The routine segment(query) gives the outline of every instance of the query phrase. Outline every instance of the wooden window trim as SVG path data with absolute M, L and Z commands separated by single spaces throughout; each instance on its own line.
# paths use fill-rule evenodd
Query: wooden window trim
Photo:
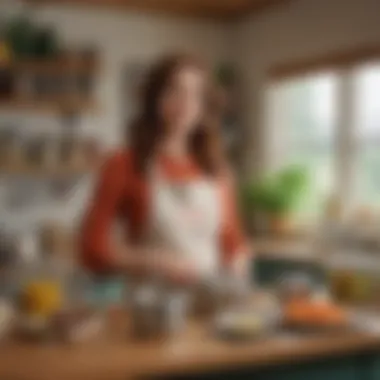
M 268 74 L 271 79 L 279 80 L 307 74 L 320 71 L 324 71 L 338 69 L 346 69 L 359 64 L 362 64 L 380 59 L 380 45 L 369 46 L 343 51 L 331 53 L 308 59 L 295 61 L 282 64 L 275 65 L 270 69 Z

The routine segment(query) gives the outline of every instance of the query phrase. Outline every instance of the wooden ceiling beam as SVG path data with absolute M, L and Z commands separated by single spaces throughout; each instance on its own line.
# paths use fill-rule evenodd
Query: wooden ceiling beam
M 195 17 L 202 17 L 216 19 L 235 19 L 248 14 L 260 12 L 291 0 L 24 0 L 30 4 L 38 4 L 42 5 L 47 4 L 72 5 L 122 9 L 146 12 L 156 12 L 177 15 Z

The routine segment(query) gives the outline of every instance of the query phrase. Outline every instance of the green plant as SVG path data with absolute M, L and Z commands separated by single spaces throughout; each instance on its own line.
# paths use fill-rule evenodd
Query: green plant
M 289 213 L 295 209 L 305 191 L 308 181 L 306 171 L 300 167 L 291 166 L 268 176 L 257 181 L 252 181 L 243 187 L 243 200 L 245 208 L 248 208 L 274 216 L 283 215 Z
M 4 35 L 7 43 L 10 47 L 16 59 L 39 58 L 48 58 L 56 56 L 59 52 L 59 44 L 58 37 L 54 29 L 50 27 L 41 27 L 35 24 L 26 16 L 20 16 L 10 20 L 6 26 Z
M 11 48 L 15 57 L 18 58 L 23 58 L 27 57 L 31 54 L 33 37 L 34 32 L 34 28 L 32 24 L 28 18 L 24 17 L 17 17 L 10 20 L 5 30 L 5 37 L 7 42 Z

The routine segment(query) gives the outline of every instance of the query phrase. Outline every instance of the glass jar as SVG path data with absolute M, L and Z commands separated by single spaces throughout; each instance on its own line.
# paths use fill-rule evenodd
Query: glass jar
M 43 317 L 49 317 L 64 307 L 65 301 L 65 275 L 60 264 L 50 257 L 40 257 L 25 265 L 21 270 L 19 300 L 21 310 L 27 315 L 39 315 Z
M 187 319 L 190 300 L 190 294 L 186 289 L 174 288 L 161 283 L 152 282 L 150 283 L 143 283 L 133 286 L 130 290 L 130 311 L 132 322 L 132 329 L 133 335 L 137 338 L 169 338 L 175 336 L 182 331 L 186 326 Z
M 379 259 L 365 252 L 347 252 L 333 254 L 326 263 L 328 275 L 328 280 L 331 293 L 334 299 L 340 302 L 351 304 L 369 304 L 373 302 L 376 296 L 377 282 L 380 272 Z

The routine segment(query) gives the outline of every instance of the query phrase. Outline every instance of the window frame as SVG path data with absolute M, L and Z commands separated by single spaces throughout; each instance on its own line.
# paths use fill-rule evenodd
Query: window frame
M 289 67 L 276 71 L 282 75 L 269 76 L 265 92 L 265 115 L 264 122 L 265 126 L 264 141 L 265 156 L 263 162 L 263 172 L 273 171 L 278 168 L 285 148 L 281 146 L 281 136 L 274 144 L 273 140 L 278 131 L 273 133 L 276 123 L 274 116 L 281 119 L 281 112 L 274 96 L 273 88 L 282 83 L 309 77 L 316 77 L 322 73 L 334 73 L 337 77 L 336 103 L 337 111 L 334 138 L 332 149 L 333 178 L 334 186 L 332 195 L 337 196 L 340 202 L 349 208 L 353 206 L 356 200 L 355 188 L 356 175 L 355 170 L 362 147 L 368 146 L 368 142 L 362 141 L 358 137 L 358 117 L 356 113 L 357 109 L 357 90 L 356 85 L 357 75 L 361 67 L 371 66 L 380 67 L 380 54 L 366 60 L 356 59 L 344 65 L 336 65 L 330 66 L 326 64 L 314 65 L 315 70 L 296 70 Z M 370 143 L 378 144 L 380 150 L 380 128 L 377 140 Z M 311 64 L 304 64 L 305 68 L 314 66 Z M 287 131 L 281 131 L 282 137 Z M 303 67 L 300 63 L 299 68 Z

